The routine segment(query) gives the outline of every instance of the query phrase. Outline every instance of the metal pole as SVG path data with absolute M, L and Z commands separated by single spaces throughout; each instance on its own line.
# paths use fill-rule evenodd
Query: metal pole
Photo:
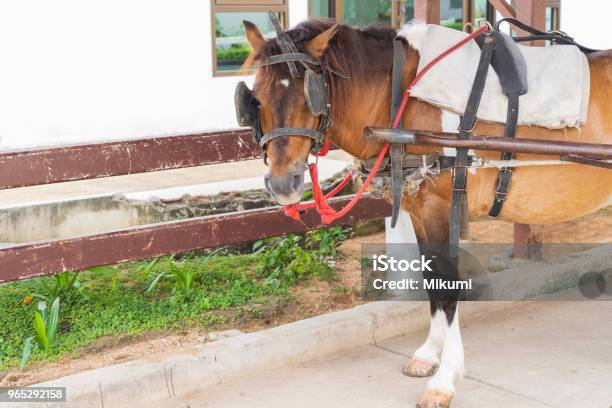
M 457 148 L 466 148 L 475 150 L 498 151 L 572 157 L 581 157 L 604 160 L 612 160 L 612 145 L 608 144 L 575 143 L 571 142 L 551 140 L 528 139 L 524 138 L 510 139 L 499 137 L 476 135 L 469 139 L 458 139 L 457 135 L 453 133 L 414 131 L 399 129 L 377 128 L 364 128 L 364 137 L 368 140 L 384 143 L 397 143 Z

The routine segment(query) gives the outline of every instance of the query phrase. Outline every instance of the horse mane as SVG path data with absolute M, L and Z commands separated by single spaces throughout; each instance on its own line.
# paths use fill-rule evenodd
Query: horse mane
M 350 81 L 334 75 L 331 99 L 335 118 L 342 117 L 343 112 L 341 108 L 349 98 L 353 87 L 373 80 L 375 75 L 387 75 L 390 71 L 390 63 L 392 56 L 392 44 L 397 34 L 395 30 L 387 26 L 381 25 L 373 25 L 363 28 L 356 28 L 340 24 L 335 34 L 321 60 L 322 64 L 336 71 L 350 76 Z M 294 43 L 299 52 L 307 52 L 305 46 L 309 41 L 334 25 L 335 21 L 327 19 L 312 19 L 303 22 L 287 32 Z M 277 64 L 262 67 L 261 68 L 265 74 L 258 77 L 258 86 L 268 88 L 281 79 L 291 78 L 287 64 Z M 258 53 L 252 53 L 245 62 L 243 69 L 245 73 L 257 65 L 258 61 L 264 61 L 268 57 L 283 53 L 275 40 L 271 39 L 267 41 Z M 305 69 L 301 64 L 295 64 L 302 74 Z

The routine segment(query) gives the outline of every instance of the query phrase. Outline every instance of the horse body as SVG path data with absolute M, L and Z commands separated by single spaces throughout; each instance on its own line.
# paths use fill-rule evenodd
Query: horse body
M 392 41 L 397 34 L 391 29 L 378 27 L 361 30 L 343 26 L 330 28 L 333 22 L 309 21 L 288 32 L 297 46 L 316 58 L 327 60 L 334 69 L 350 73 L 352 79 L 335 79 L 331 98 L 335 124 L 326 134 L 334 144 L 359 159 L 368 159 L 377 155 L 382 145 L 363 140 L 362 133 L 365 126 L 384 127 L 389 125 L 391 91 Z M 499 218 L 511 222 L 534 224 L 558 223 L 580 217 L 610 204 L 612 197 L 612 172 L 606 169 L 576 164 L 524 167 L 515 169 L 509 194 Z M 463 348 L 459 329 L 457 301 L 431 301 L 431 326 L 427 339 L 404 368 L 404 374 L 418 377 L 433 375 L 419 403 L 421 408 L 449 406 L 454 391 L 454 381 L 463 374 Z M 589 54 L 591 77 L 591 92 L 587 124 L 578 129 L 551 130 L 539 127 L 520 126 L 516 137 L 590 143 L 612 143 L 612 112 L 606 110 L 612 100 L 612 51 Z M 316 121 L 304 107 L 304 95 L 295 80 L 290 81 L 287 67 L 279 66 L 272 69 L 264 67 L 258 69 L 254 91 L 261 104 L 261 120 L 264 131 L 282 126 L 316 127 Z M 423 182 L 415 196 L 404 195 L 401 208 L 410 214 L 419 244 L 448 244 L 448 224 L 451 190 L 451 171 L 442 171 L 433 182 Z M 303 171 L 311 141 L 290 136 L 282 140 L 275 140 L 266 147 L 270 162 L 270 189 L 283 205 L 293 201 L 301 190 L 287 190 L 287 177 L 294 181 L 296 171 Z M 403 120 L 404 128 L 433 131 L 457 131 L 458 117 L 421 101 L 410 99 Z M 486 215 L 493 200 L 498 169 L 481 168 L 469 173 L 467 187 L 470 216 Z M 257 39 L 262 35 L 246 24 L 248 38 L 255 50 L 254 60 L 279 53 L 272 42 L 263 43 Z M 408 85 L 416 73 L 419 56 L 408 40 L 405 44 L 404 86 Z M 498 136 L 503 136 L 503 125 L 488 123 L 478 123 L 474 133 Z M 439 149 L 421 146 L 405 146 L 408 153 L 425 154 Z M 517 160 L 540 160 L 548 157 L 518 153 Z M 477 156 L 498 160 L 500 153 L 476 151 Z

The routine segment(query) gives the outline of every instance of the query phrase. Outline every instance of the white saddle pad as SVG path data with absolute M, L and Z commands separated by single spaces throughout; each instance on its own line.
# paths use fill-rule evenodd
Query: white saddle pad
M 519 46 L 527 62 L 528 76 L 528 93 L 520 97 L 519 117 L 518 121 L 520 125 L 536 125 L 555 129 L 567 127 L 576 127 L 586 123 L 590 88 L 590 72 L 586 57 L 577 47 L 570 45 L 556 45 L 548 47 Z M 476 42 L 472 41 L 445 58 L 431 69 L 411 91 L 412 96 L 439 107 L 460 114 L 464 112 L 477 68 L 481 51 Z M 403 29 L 399 34 L 407 38 L 411 45 L 419 50 L 420 55 L 419 70 L 450 47 L 468 35 L 466 33 L 436 25 L 420 26 L 414 24 Z M 490 66 L 477 116 L 481 120 L 500 123 L 505 123 L 507 114 L 507 98 L 502 92 L 498 77 L 494 70 Z

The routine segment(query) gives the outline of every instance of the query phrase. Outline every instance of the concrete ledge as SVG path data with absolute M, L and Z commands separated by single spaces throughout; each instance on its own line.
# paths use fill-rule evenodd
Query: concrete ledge
M 44 386 L 67 386 L 67 402 L 59 404 L 29 404 L 19 403 L 17 407 L 79 407 L 96 408 L 113 407 L 117 408 L 130 407 L 172 397 L 183 396 L 208 386 L 267 370 L 307 361 L 353 347 L 376 343 L 391 337 L 416 331 L 426 328 L 429 323 L 429 302 L 408 302 L 386 301 L 370 303 L 353 308 L 299 321 L 267 330 L 227 338 L 198 346 L 193 353 L 173 356 L 160 361 L 142 359 L 76 374 L 37 385 Z M 514 302 L 473 302 L 462 306 L 461 316 L 462 320 L 481 313 L 510 306 Z

